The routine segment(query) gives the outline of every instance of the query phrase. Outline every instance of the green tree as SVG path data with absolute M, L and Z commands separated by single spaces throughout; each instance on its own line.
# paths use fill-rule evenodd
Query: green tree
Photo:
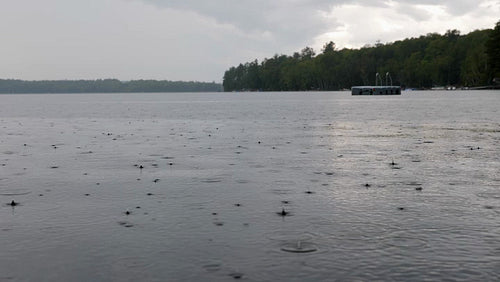
M 306 48 L 302 49 L 300 55 L 302 59 L 311 59 L 315 56 L 315 52 L 313 48 L 311 47 L 304 47 Z
M 357 85 L 371 85 L 375 83 L 374 79 L 377 72 L 383 75 L 387 72 L 391 73 L 393 84 L 416 88 L 429 88 L 435 86 L 453 85 L 458 86 L 480 86 L 488 83 L 488 78 L 493 76 L 500 77 L 500 21 L 494 31 L 488 30 L 478 30 L 462 36 L 458 30 L 448 30 L 445 34 L 431 33 L 415 38 L 409 38 L 392 43 L 368 45 L 360 49 L 347 49 L 337 50 L 332 40 L 324 45 L 321 53 L 317 57 L 312 47 L 306 47 L 290 56 L 278 55 L 264 60 L 259 64 L 255 61 L 231 68 L 224 74 L 224 87 L 225 91 L 260 89 L 267 91 L 334 90 L 351 87 Z
M 332 41 L 331 41 L 327 43 L 323 46 L 322 51 L 323 54 L 331 53 L 335 51 L 335 47 L 336 47 L 335 43 Z
M 488 57 L 488 61 L 491 71 L 491 75 L 494 77 L 500 77 L 500 21 L 496 23 L 495 28 L 490 33 L 489 39 L 486 44 L 486 52 Z

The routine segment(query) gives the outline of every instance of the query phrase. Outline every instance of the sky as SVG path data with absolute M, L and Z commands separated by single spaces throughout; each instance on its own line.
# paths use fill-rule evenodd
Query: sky
M 385 43 L 435 32 L 442 34 L 450 29 L 458 29 L 463 34 L 478 29 L 492 28 L 500 19 L 500 0 L 424 0 L 420 1 L 346 0 L 42 0 L 0 0 L 0 79 L 40 80 L 116 78 L 122 80 L 146 79 L 221 82 L 225 71 L 232 66 L 255 60 L 261 61 L 276 54 L 292 54 L 310 45 L 318 53 L 326 42 L 333 41 L 338 48 L 359 48 L 367 44 Z

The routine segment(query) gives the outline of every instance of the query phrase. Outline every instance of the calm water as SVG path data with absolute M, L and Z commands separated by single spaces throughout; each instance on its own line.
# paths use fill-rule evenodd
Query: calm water
M 405 92 L 402 96 L 352 97 L 349 92 L 315 93 L 119 94 L 51 95 L 0 95 L 0 281 L 235 281 L 336 281 L 410 280 L 499 281 L 500 272 L 500 91 L 458 92 Z M 12 200 L 20 203 L 14 207 L 8 205 Z M 280 216 L 283 207 L 289 214 Z

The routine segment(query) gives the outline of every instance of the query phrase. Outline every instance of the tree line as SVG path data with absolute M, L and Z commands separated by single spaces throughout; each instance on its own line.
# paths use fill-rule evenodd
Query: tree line
M 226 71 L 223 78 L 224 91 L 296 91 L 319 90 L 338 90 L 360 85 L 374 85 L 376 73 L 380 73 L 383 78 L 388 71 L 395 85 L 411 88 L 428 88 L 439 86 L 474 87 L 494 84 L 494 77 L 500 77 L 500 20 L 493 29 L 477 30 L 462 36 L 458 30 L 448 30 L 445 34 L 431 33 L 415 38 L 406 39 L 386 44 L 378 42 L 372 46 L 368 45 L 359 49 L 337 49 L 333 41 L 324 45 L 321 53 L 317 55 L 312 48 L 307 47 L 290 56 L 277 54 L 260 62 L 256 60 L 233 67 Z
M 187 82 L 183 81 L 153 80 L 134 80 L 125 82 L 115 79 L 81 80 L 53 80 L 31 81 L 8 79 L 0 79 L 0 93 L 121 93 L 144 92 L 218 92 L 222 91 L 222 84 L 213 82 L 199 82 L 191 81 Z

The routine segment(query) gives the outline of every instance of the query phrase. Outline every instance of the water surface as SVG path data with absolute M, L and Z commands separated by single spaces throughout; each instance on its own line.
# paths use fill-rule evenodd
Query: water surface
M 500 277 L 500 98 L 498 91 L 404 92 L 402 96 L 354 97 L 348 92 L 267 93 L 0 95 L 0 281 L 105 281 L 109 280 L 140 281 L 310 281 L 437 280 L 498 281 Z M 298 245 L 312 252 L 289 252 Z M 13 207 L 8 205 L 13 199 L 20 204 Z M 279 215 L 284 208 L 288 215 Z

